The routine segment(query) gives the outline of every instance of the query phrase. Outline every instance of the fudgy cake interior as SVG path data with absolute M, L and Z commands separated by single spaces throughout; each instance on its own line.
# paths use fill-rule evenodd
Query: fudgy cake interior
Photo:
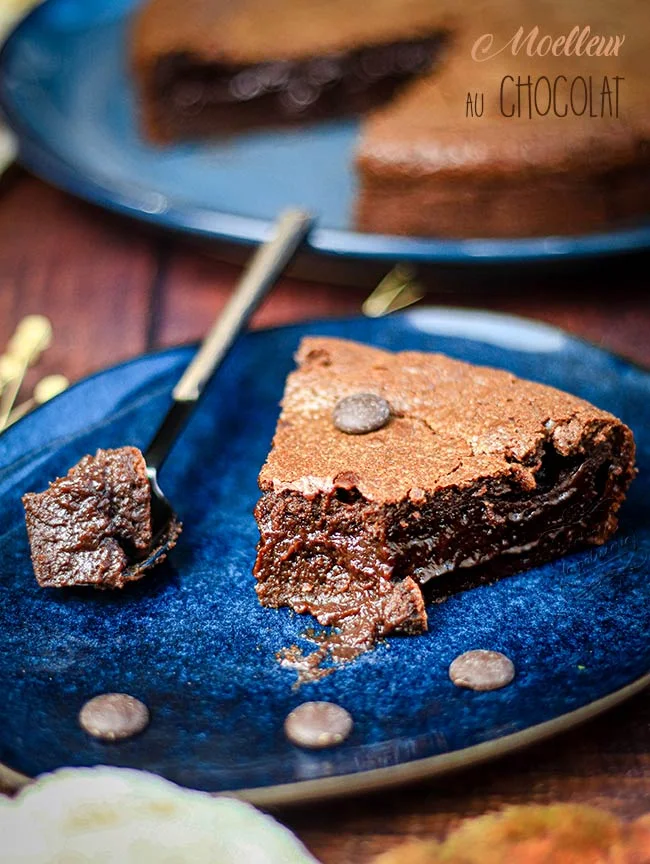
M 146 554 L 152 544 L 151 495 L 143 454 L 135 447 L 123 447 L 111 450 L 98 450 L 95 456 L 85 456 L 63 477 L 52 482 L 44 492 L 24 494 L 23 501 L 34 569 L 38 583 L 43 587 L 60 587 L 89 585 L 100 588 L 121 588 L 129 577 L 129 565 Z
M 270 4 L 264 0 L 193 0 L 186 8 L 171 0 L 148 0 L 135 17 L 131 43 L 132 64 L 139 86 L 145 129 L 151 139 L 162 142 L 253 127 L 360 113 L 391 99 L 402 83 L 431 69 L 449 17 L 426 0 L 373 0 L 368 8 L 352 0 L 307 0 L 297 3 Z
M 406 80 L 431 69 L 439 39 L 430 38 L 367 47 L 352 51 L 299 60 L 282 60 L 251 65 L 205 62 L 190 53 L 169 54 L 157 62 L 149 83 L 149 98 L 155 106 L 156 126 L 160 138 L 192 137 L 211 134 L 216 130 L 226 133 L 271 125 L 282 125 L 295 121 L 303 122 L 361 113 L 390 100 Z
M 508 372 L 466 364 L 438 354 L 411 352 L 394 353 L 338 339 L 304 339 L 297 354 L 298 369 L 289 376 L 273 447 L 258 479 L 263 494 L 255 511 L 261 535 L 255 569 L 258 596 L 262 604 L 312 613 L 321 624 L 339 626 L 366 645 L 391 632 L 418 633 L 428 626 L 421 586 L 435 578 L 455 570 L 488 569 L 497 576 L 535 566 L 583 545 L 603 543 L 616 530 L 618 510 L 635 472 L 633 433 L 616 417 L 562 391 L 516 378 Z M 357 393 L 374 393 L 390 404 L 390 419 L 380 430 L 353 436 L 337 429 L 331 415 L 339 400 Z

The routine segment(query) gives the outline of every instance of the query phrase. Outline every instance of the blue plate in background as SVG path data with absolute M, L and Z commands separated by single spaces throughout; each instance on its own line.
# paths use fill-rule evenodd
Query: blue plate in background
M 168 405 L 171 389 L 192 354 L 186 347 L 134 360 L 81 382 L 0 436 L 0 702 L 0 763 L 28 777 L 65 765 L 111 764 L 147 769 L 199 790 L 234 790 L 264 804 L 351 792 L 431 775 L 494 756 L 569 727 L 634 693 L 647 683 L 650 666 L 650 478 L 650 374 L 548 326 L 484 312 L 424 309 L 387 319 L 330 321 L 257 332 L 240 339 L 214 380 L 163 472 L 162 483 L 186 525 L 181 541 L 166 563 L 122 592 L 38 589 L 32 573 L 20 497 L 26 490 L 39 490 L 96 447 L 146 444 Z M 430 632 L 414 638 L 395 637 L 321 681 L 294 691 L 295 673 L 277 665 L 275 652 L 294 643 L 308 647 L 302 637 L 312 618 L 259 606 L 251 573 L 258 533 L 251 513 L 258 496 L 256 476 L 267 453 L 278 413 L 278 403 L 298 340 L 307 333 L 341 336 L 393 349 L 437 350 L 461 359 L 506 368 L 519 375 L 561 387 L 621 416 L 635 431 L 640 472 L 622 512 L 620 529 L 610 543 L 454 597 L 429 609 Z M 78 726 L 77 713 L 87 699 L 105 691 L 125 691 L 143 700 L 152 710 L 152 722 L 142 735 L 116 745 L 91 740 Z M 283 718 L 300 702 L 312 699 L 333 700 L 350 710 L 356 724 L 349 740 L 338 748 L 315 753 L 298 750 L 283 737 Z M 501 650 L 514 660 L 518 675 L 509 687 L 489 694 L 461 690 L 450 684 L 447 669 L 455 655 L 479 647 Z
M 275 215 L 287 205 L 307 207 L 319 217 L 319 228 L 309 238 L 314 251 L 349 257 L 450 262 L 520 261 L 605 255 L 649 248 L 650 221 L 630 223 L 602 234 L 524 239 L 421 239 L 363 234 L 349 230 L 356 183 L 352 161 L 358 126 L 356 122 L 332 122 L 304 129 L 244 135 L 219 143 L 184 145 L 161 151 L 146 144 L 138 134 L 133 91 L 127 65 L 126 47 L 129 17 L 138 0 L 48 0 L 18 27 L 0 54 L 0 106 L 19 138 L 21 163 L 51 182 L 97 204 L 166 228 L 179 229 L 208 238 L 247 243 L 263 240 Z

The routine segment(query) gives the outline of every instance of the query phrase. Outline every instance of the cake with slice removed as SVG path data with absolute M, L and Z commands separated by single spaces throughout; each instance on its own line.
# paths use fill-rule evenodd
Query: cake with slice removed
M 462 4 L 448 0 L 276 0 L 188 0 L 147 0 L 135 16 L 129 40 L 143 129 L 157 143 L 205 137 L 263 125 L 363 113 L 356 158 L 355 227 L 362 231 L 394 235 L 458 237 L 520 237 L 591 232 L 647 216 L 650 193 L 650 125 L 647 48 L 650 21 L 645 0 L 568 0 L 564 4 L 537 0 L 474 0 Z
M 393 632 L 418 633 L 428 628 L 422 586 L 445 573 L 488 568 L 497 576 L 535 566 L 587 544 L 603 544 L 617 528 L 617 513 L 635 473 L 635 448 L 631 430 L 612 415 L 576 397 L 544 385 L 520 379 L 508 372 L 469 364 L 438 354 L 405 351 L 394 353 L 340 339 L 305 338 L 297 354 L 298 368 L 289 375 L 271 452 L 258 477 L 262 495 L 255 512 L 261 536 L 254 570 L 261 604 L 313 614 L 321 624 L 337 626 L 368 648 L 377 638 Z

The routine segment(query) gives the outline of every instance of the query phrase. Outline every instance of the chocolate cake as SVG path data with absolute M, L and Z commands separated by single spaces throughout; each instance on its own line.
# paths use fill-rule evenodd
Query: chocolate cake
M 95 456 L 85 456 L 64 477 L 54 480 L 44 492 L 25 494 L 23 499 L 34 570 L 39 586 L 55 588 L 86 585 L 102 588 L 120 588 L 129 580 L 141 576 L 142 572 L 131 568 L 133 562 L 143 558 L 152 545 L 151 495 L 145 462 L 141 452 L 133 446 L 110 450 L 98 450 Z
M 150 139 L 161 143 L 256 125 L 356 113 L 392 97 L 401 83 L 430 69 L 448 17 L 427 0 L 370 0 L 370 5 L 351 0 L 303 0 L 279 5 L 262 0 L 194 0 L 180 5 L 176 0 L 148 0 L 136 16 L 131 41 L 132 65 L 138 86 L 145 131 Z
M 271 607 L 288 606 L 301 613 L 312 613 L 321 624 L 339 627 L 367 645 L 389 632 L 418 633 L 428 628 L 422 587 L 444 574 L 486 570 L 497 576 L 530 568 L 585 545 L 604 543 L 617 528 L 617 513 L 635 473 L 633 433 L 619 419 L 571 395 L 500 370 L 474 366 L 437 354 L 386 351 L 335 338 L 306 338 L 297 353 L 298 368 L 288 378 L 272 450 L 258 477 L 262 495 L 255 512 L 261 536 L 254 570 L 260 602 Z M 352 423 L 356 403 L 359 423 Z
M 363 230 L 388 234 L 460 237 L 517 237 L 588 232 L 650 212 L 650 124 L 647 47 L 650 33 L 646 6 L 639 0 L 604 0 L 586 5 L 579 0 L 556 4 L 481 2 L 481 15 L 469 14 L 460 22 L 438 67 L 368 119 L 363 126 L 357 154 L 360 188 L 357 204 L 357 226 Z M 603 50 L 614 49 L 614 34 L 625 37 L 616 56 L 530 55 L 527 49 L 547 51 L 549 38 L 567 37 L 575 26 L 582 33 L 588 23 L 587 39 L 604 37 Z M 521 26 L 523 35 L 516 57 L 510 44 Z M 471 49 L 485 33 L 493 36 L 477 49 L 475 60 Z
M 503 237 L 583 233 L 647 214 L 650 195 L 650 124 L 647 51 L 649 31 L 645 0 L 574 0 L 553 4 L 540 0 L 476 0 L 462 5 L 445 0 L 330 0 L 280 0 L 193 0 L 182 5 L 173 0 L 148 0 L 134 20 L 131 53 L 145 131 L 153 141 L 164 142 L 207 135 L 259 124 L 371 110 L 362 124 L 357 156 L 359 188 L 355 226 L 364 231 L 422 236 Z M 603 38 L 602 54 L 586 53 L 590 38 Z M 477 40 L 488 33 L 493 42 L 474 50 Z M 569 35 L 576 28 L 587 37 L 581 42 Z M 519 44 L 512 42 L 521 27 Z

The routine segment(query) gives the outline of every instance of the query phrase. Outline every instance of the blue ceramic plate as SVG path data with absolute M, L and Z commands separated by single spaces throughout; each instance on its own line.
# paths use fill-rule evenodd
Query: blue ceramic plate
M 328 321 L 254 333 L 240 340 L 218 374 L 163 472 L 163 485 L 187 527 L 169 561 L 121 593 L 38 589 L 32 573 L 20 497 L 26 490 L 39 490 L 95 447 L 145 445 L 166 409 L 172 387 L 191 355 L 190 347 L 133 360 L 80 383 L 0 437 L 0 731 L 0 762 L 30 777 L 61 766 L 104 763 L 148 769 L 186 785 L 207 790 L 236 790 L 261 803 L 341 793 L 430 775 L 497 754 L 572 725 L 640 689 L 650 671 L 650 563 L 650 374 L 545 325 L 483 313 L 425 309 L 383 320 Z M 423 636 L 394 638 L 317 683 L 293 689 L 295 675 L 274 660 L 277 650 L 302 640 L 313 619 L 259 606 L 251 573 L 258 533 L 251 513 L 258 496 L 256 476 L 271 443 L 284 381 L 300 338 L 307 333 L 342 336 L 392 349 L 436 350 L 464 360 L 506 368 L 519 375 L 561 387 L 616 413 L 632 426 L 638 443 L 640 472 L 622 513 L 620 530 L 609 544 L 461 594 L 429 609 L 430 632 Z M 140 737 L 118 744 L 99 744 L 79 729 L 76 715 L 86 699 L 106 691 L 125 691 L 143 700 L 152 710 L 152 723 Z M 314 753 L 298 750 L 283 737 L 283 719 L 297 704 L 310 699 L 332 700 L 348 708 L 356 723 L 350 739 L 339 748 Z M 456 688 L 448 679 L 448 665 L 461 652 L 479 647 L 504 651 L 514 662 L 518 674 L 509 688 L 481 694 Z
M 181 146 L 163 152 L 146 145 L 136 129 L 134 96 L 127 68 L 126 42 L 129 17 L 137 0 L 50 0 L 23 21 L 0 56 L 0 105 L 19 137 L 21 161 L 36 173 L 87 200 L 167 228 L 180 229 L 210 238 L 249 243 L 263 239 L 274 216 L 286 205 L 302 205 L 319 215 L 319 228 L 310 239 L 314 250 L 337 255 L 391 259 L 456 262 L 516 261 L 603 255 L 650 247 L 650 221 L 625 225 L 610 233 L 514 240 L 479 239 L 473 240 L 414 239 L 355 233 L 349 229 L 356 184 L 351 158 L 357 135 L 356 122 L 320 124 L 308 129 L 241 136 L 220 144 Z

